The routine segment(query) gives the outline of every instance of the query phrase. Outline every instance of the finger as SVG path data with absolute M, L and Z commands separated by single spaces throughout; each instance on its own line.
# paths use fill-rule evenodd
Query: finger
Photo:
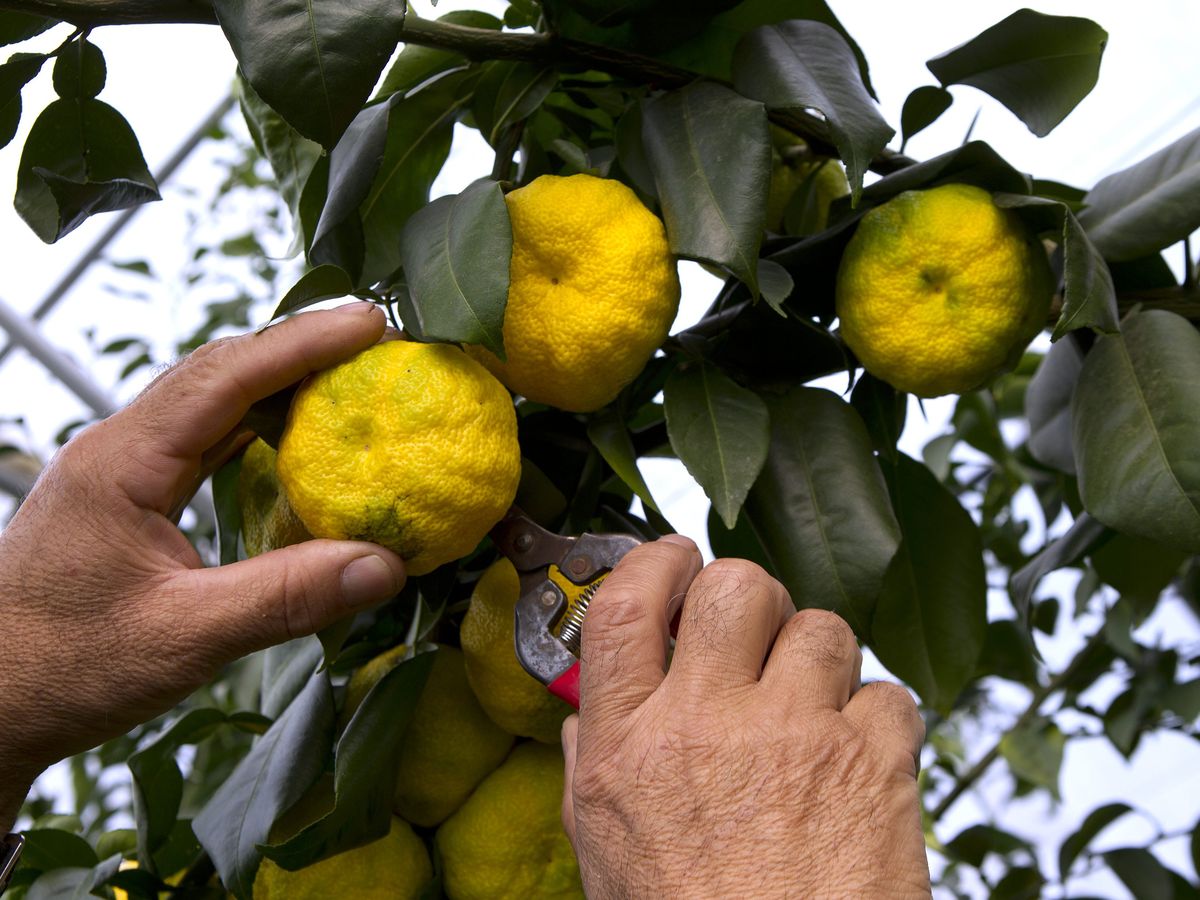
M 174 576 L 167 596 L 174 605 L 187 609 L 195 640 L 218 657 L 229 659 L 317 631 L 346 616 L 392 598 L 404 586 L 405 572 L 402 560 L 388 550 L 366 542 L 311 540 L 217 568 L 184 570 Z
M 764 660 L 780 629 L 794 612 L 794 606 L 782 585 L 754 563 L 738 559 L 722 559 L 709 564 L 693 581 L 683 605 L 670 677 L 683 679 L 704 688 L 754 683 L 760 676 Z
M 850 700 L 842 713 L 860 728 L 862 733 L 875 736 L 880 743 L 897 751 L 907 762 L 911 759 L 914 777 L 919 767 L 920 752 L 925 736 L 925 725 L 918 708 L 910 693 L 900 685 L 887 682 L 872 682 L 862 687 Z
M 861 667 L 861 654 L 852 630 L 842 618 L 834 613 L 819 609 L 805 609 L 796 613 L 780 632 L 764 669 L 762 683 L 767 689 L 780 691 L 806 705 L 841 709 L 846 705 L 855 687 Z
M 597 717 L 625 714 L 639 706 L 663 680 L 670 637 L 671 598 L 682 598 L 703 562 L 693 541 L 673 535 L 635 548 L 620 561 L 592 599 L 582 626 L 581 649 L 581 710 L 585 724 Z
M 564 720 L 561 732 L 561 738 L 564 757 L 564 786 L 561 811 L 562 824 L 573 847 L 575 844 L 575 822 L 573 806 L 573 783 L 577 751 L 578 725 L 578 715 L 571 715 Z
M 203 455 L 233 430 L 253 403 L 296 382 L 312 372 L 324 369 L 372 345 L 382 335 L 386 318 L 376 306 L 366 303 L 351 303 L 335 310 L 303 313 L 262 331 L 206 344 L 150 384 L 128 407 L 111 417 L 108 432 L 122 438 L 119 454 L 133 453 L 138 464 L 121 483 L 135 503 L 167 514 L 179 495 L 189 490 Z

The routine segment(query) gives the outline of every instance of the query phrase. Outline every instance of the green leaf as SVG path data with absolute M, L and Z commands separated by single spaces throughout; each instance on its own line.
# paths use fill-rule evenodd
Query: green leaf
M 66 867 L 89 868 L 96 866 L 100 861 L 93 847 L 82 837 L 66 830 L 35 828 L 23 832 L 25 843 L 21 858 L 21 865 L 45 871 Z
M 95 99 L 59 100 L 46 107 L 36 120 L 25 143 L 17 173 L 16 210 L 41 240 L 51 244 L 70 232 L 95 213 L 124 209 L 161 198 L 144 160 L 132 129 L 121 115 L 109 105 Z
M 1065 118 L 1094 87 L 1108 37 L 1107 32 L 1089 19 L 1048 15 L 1022 8 L 961 46 L 927 62 L 927 66 L 943 85 L 967 84 L 990 94 L 1021 119 L 1036 136 L 1043 137 Z
M 1028 622 L 1034 591 L 1043 577 L 1051 572 L 1064 567 L 1075 565 L 1108 537 L 1109 533 L 1105 526 L 1087 513 L 1081 513 L 1066 533 L 1046 546 L 1022 568 L 1012 575 L 1009 588 L 1012 601 L 1022 620 Z
M 1036 461 L 1073 476 L 1075 472 L 1070 403 L 1083 363 L 1083 352 L 1075 340 L 1064 340 L 1053 344 L 1039 365 L 1028 386 L 1025 395 L 1025 411 L 1029 424 L 1028 450 Z
M 1045 884 L 1045 879 L 1036 868 L 1027 866 L 1017 866 L 1009 869 L 993 888 L 989 895 L 989 900 L 1035 900 L 1043 895 L 1042 889 Z
M 1138 900 L 1173 900 L 1175 895 L 1170 873 L 1148 849 L 1131 847 L 1107 851 L 1103 855 L 1105 861 L 1110 868 Z
M 382 162 L 359 210 L 365 242 L 365 257 L 362 280 L 371 284 L 390 275 L 400 266 L 400 238 L 407 217 L 428 203 L 430 187 L 440 171 L 449 152 L 454 125 L 470 98 L 469 85 L 461 75 L 451 75 L 397 103 L 390 112 Z
M 1200 677 L 1189 681 L 1177 683 L 1168 688 L 1163 694 L 1162 703 L 1163 708 L 1171 711 L 1186 721 L 1195 721 L 1200 715 Z
M 792 293 L 795 286 L 791 275 L 783 266 L 773 260 L 760 258 L 757 262 L 757 278 L 762 297 L 772 309 L 782 316 L 787 316 L 781 307 Z
M 41 33 L 59 23 L 55 20 L 27 13 L 5 10 L 0 12 L 0 46 L 22 42 Z
M 509 264 L 512 253 L 512 232 L 504 196 L 497 182 L 481 178 L 456 195 L 439 198 L 411 215 L 400 236 L 400 252 L 413 314 L 422 338 L 483 345 L 504 360 L 502 329 L 509 287 Z
M 771 561 L 774 574 L 783 582 L 797 608 L 822 607 L 838 613 L 865 639 L 885 573 L 897 549 L 900 534 L 862 421 L 850 406 L 827 390 L 801 387 L 777 399 L 769 399 L 771 440 L 766 462 L 747 499 L 744 512 Z
M 523 62 L 492 60 L 482 66 L 472 109 L 477 126 L 487 142 L 495 147 L 505 128 L 528 117 L 539 108 L 556 85 L 558 77 L 554 69 L 547 65 Z
M 747 34 L 738 45 L 733 60 L 734 84 L 739 92 L 772 108 L 811 108 L 823 113 L 840 156 L 845 163 L 852 196 L 852 205 L 857 204 L 862 188 L 862 179 L 872 160 L 887 144 L 895 132 L 882 117 L 861 79 L 856 58 L 850 46 L 834 28 L 816 21 L 792 20 L 758 28 Z
M 270 163 L 281 196 L 291 212 L 295 232 L 294 251 L 304 247 L 306 238 L 300 213 L 300 205 L 304 187 L 323 152 L 320 145 L 303 137 L 260 97 L 246 80 L 239 75 L 234 88 L 245 120 L 255 145 Z
M 21 102 L 21 89 L 38 74 L 47 57 L 39 54 L 17 53 L 0 67 L 0 148 L 6 146 L 15 135 L 19 124 L 22 107 Z
M 192 822 L 197 839 L 211 858 L 224 886 L 241 900 L 248 900 L 252 894 L 252 885 L 262 857 L 258 846 L 269 839 L 269 832 L 279 815 L 296 803 L 322 772 L 331 747 L 334 725 L 334 705 L 328 674 L 322 672 L 311 675 L 306 687 L 245 756 Z
M 946 843 L 945 849 L 952 856 L 977 868 L 981 867 L 986 856 L 991 853 L 1003 856 L 1020 851 L 1032 852 L 1033 848 L 1027 840 L 991 825 L 981 824 L 968 827 Z
M 986 634 L 986 584 L 982 542 L 978 527 L 950 492 L 924 466 L 901 453 L 895 467 L 885 467 L 894 508 L 903 539 L 885 575 L 871 626 L 872 648 L 887 668 L 910 684 L 930 707 L 947 714 L 962 688 L 974 673 Z
M 903 152 L 908 141 L 915 135 L 933 123 L 952 105 L 953 97 L 950 92 L 940 87 L 925 84 L 913 90 L 906 99 L 901 112 L 901 131 L 902 135 L 901 152 Z
M 745 98 L 724 87 L 706 82 L 699 82 L 644 103 L 642 132 L 646 153 L 654 175 L 673 254 L 723 265 L 747 285 L 757 299 L 757 261 L 770 178 L 771 148 L 764 105 Z
M 224 565 L 238 562 L 238 538 L 242 523 L 241 507 L 238 501 L 238 487 L 241 470 L 242 456 L 236 456 L 215 472 L 212 477 L 213 502 L 215 514 L 219 564 Z
M 1059 201 L 1043 198 L 1001 193 L 994 198 L 997 206 L 1015 209 L 1036 231 L 1054 230 L 1063 250 L 1063 310 L 1050 338 L 1055 342 L 1069 331 L 1078 328 L 1088 327 L 1100 332 L 1113 333 L 1119 330 L 1116 297 L 1111 274 L 1104 260 L 1068 207 Z
M 331 150 L 361 108 L 395 48 L 404 19 L 406 4 L 385 0 L 353 0 L 349 2 L 316 4 L 306 0 L 214 0 L 213 8 L 242 71 L 259 96 L 301 134 Z
M 859 211 L 881 204 L 905 191 L 928 188 L 947 183 L 973 184 L 995 193 L 1027 194 L 1030 189 L 1030 180 L 1001 157 L 987 144 L 981 141 L 972 141 L 941 155 L 890 174 L 864 189 Z
M 23 900 L 86 900 L 102 885 L 109 881 L 117 871 L 121 860 L 120 856 L 114 856 L 91 868 L 68 867 L 55 870 L 37 879 L 25 894 Z
M 1080 221 L 1095 244 L 1107 259 L 1132 260 L 1166 247 L 1185 238 L 1200 226 L 1200 127 L 1164 148 L 1135 164 L 1101 180 L 1084 196 L 1085 208 L 1080 214 Z
M 702 364 L 675 370 L 667 380 L 664 392 L 664 406 L 669 438 L 673 450 L 712 502 L 728 529 L 734 529 L 741 508 L 766 459 L 770 440 L 770 417 L 766 404 L 753 392 L 742 387 L 712 365 Z
M 1091 515 L 1118 531 L 1171 546 L 1188 553 L 1200 552 L 1200 435 L 1200 404 L 1195 393 L 1200 382 L 1200 334 L 1182 316 L 1156 309 L 1127 317 L 1122 335 L 1100 337 L 1085 360 L 1072 403 L 1075 454 L 1082 502 Z
M 1000 741 L 1000 750 L 1014 775 L 1036 786 L 1048 790 L 1055 799 L 1059 799 L 1059 777 L 1066 740 L 1063 734 L 1051 720 L 1038 719 L 1007 732 Z
M 1058 852 L 1059 880 L 1065 882 L 1072 866 L 1077 857 L 1103 829 L 1120 817 L 1134 810 L 1125 803 L 1112 803 L 1094 809 L 1084 820 L 1078 829 L 1063 841 Z
M 99 48 L 83 37 L 71 42 L 59 52 L 53 70 L 53 84 L 56 92 L 62 99 L 90 99 L 96 97 L 102 90 L 105 84 L 107 71 L 103 55 Z
M 1116 534 L 1092 554 L 1091 562 L 1100 578 L 1127 599 L 1151 604 L 1178 574 L 1187 558 L 1185 553 L 1152 541 Z
M 897 456 L 897 443 L 905 427 L 908 395 L 893 388 L 890 384 L 864 371 L 853 389 L 851 403 L 865 423 L 875 449 L 888 460 L 894 463 Z
M 772 570 L 772 564 L 746 517 L 741 516 L 732 531 L 724 526 L 715 507 L 710 506 L 707 518 L 707 531 L 714 558 L 737 558 L 752 561 L 768 571 Z
M 348 296 L 354 292 L 354 286 L 350 276 L 338 266 L 324 263 L 307 272 L 289 289 L 273 312 L 271 318 L 272 322 L 321 301 Z
M 642 501 L 649 510 L 661 514 L 641 473 L 636 464 L 637 456 L 627 425 L 615 408 L 610 406 L 596 413 L 588 423 L 587 436 L 603 458 L 618 476 Z
M 412 44 L 406 44 L 389 69 L 375 96 L 375 100 L 385 99 L 397 93 L 403 95 L 439 74 L 453 68 L 468 65 L 469 59 L 452 51 Z M 439 22 L 475 28 L 499 30 L 502 24 L 495 16 L 476 10 L 456 10 L 438 18 Z M 410 9 L 407 15 L 411 18 L 417 18 L 416 12 Z
M 388 672 L 371 690 L 355 713 L 336 745 L 334 781 L 335 801 L 333 809 L 282 844 L 269 845 L 265 832 L 257 836 L 260 852 L 287 869 L 296 869 L 384 836 L 389 830 L 392 815 L 391 805 L 401 741 L 432 665 L 433 652 L 426 652 L 407 659 Z
M 1033 687 L 1038 683 L 1037 651 L 1026 626 L 1017 619 L 999 619 L 988 623 L 985 641 L 980 657 L 976 674 L 980 677 L 993 675 Z
M 306 636 L 267 649 L 264 654 L 260 700 L 260 711 L 264 716 L 274 719 L 280 716 L 307 685 L 312 674 L 322 662 L 322 646 L 316 639 Z

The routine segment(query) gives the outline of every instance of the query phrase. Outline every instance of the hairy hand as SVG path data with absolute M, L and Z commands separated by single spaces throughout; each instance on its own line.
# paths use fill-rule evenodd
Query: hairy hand
M 48 764 L 119 734 L 163 712 L 213 676 L 222 665 L 246 653 L 314 631 L 339 618 L 392 596 L 404 585 L 404 564 L 395 554 L 369 543 L 313 540 L 220 568 L 207 569 L 173 520 L 209 469 L 247 439 L 238 424 L 251 404 L 378 341 L 384 330 L 384 314 L 368 304 L 353 304 L 335 311 L 306 313 L 264 331 L 208 344 L 159 377 L 129 407 L 80 433 L 58 453 L 0 538 L 0 830 L 6 830 L 29 784 Z
M 795 611 L 784 587 L 751 562 L 723 559 L 704 568 L 695 546 L 676 536 L 637 548 L 619 564 L 593 600 L 583 627 L 581 711 L 564 725 L 567 775 L 563 819 L 579 858 L 589 898 L 704 896 L 787 897 L 928 897 L 929 881 L 919 814 L 915 761 L 925 732 L 915 704 L 904 688 L 880 682 L 858 689 L 861 656 L 851 630 L 839 616 L 820 610 Z M 682 602 L 678 638 L 668 671 L 669 622 Z

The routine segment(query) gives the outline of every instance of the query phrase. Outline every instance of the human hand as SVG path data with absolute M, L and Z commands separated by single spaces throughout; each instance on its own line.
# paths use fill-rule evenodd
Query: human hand
M 705 568 L 693 543 L 675 536 L 636 548 L 615 568 L 591 602 L 581 638 L 581 712 L 563 725 L 566 768 L 563 821 L 578 855 L 585 889 L 589 898 L 705 896 L 792 897 L 928 897 L 930 892 L 915 771 L 924 728 L 913 700 L 900 686 L 876 682 L 858 689 L 861 656 L 852 632 L 840 617 L 818 609 L 796 612 L 784 588 L 754 563 L 720 559 Z M 676 650 L 667 669 L 669 622 L 682 602 Z
M 208 570 L 172 518 L 196 490 L 204 474 L 248 439 L 239 423 L 251 404 L 378 341 L 386 323 L 380 309 L 358 302 L 334 311 L 305 313 L 269 329 L 205 345 L 156 380 L 125 409 L 78 434 L 55 457 L 0 538 L 0 832 L 7 830 L 30 783 L 48 764 L 114 736 L 169 709 L 236 657 L 319 629 L 344 616 L 392 597 L 404 585 L 404 564 L 394 553 L 370 543 L 314 540 Z

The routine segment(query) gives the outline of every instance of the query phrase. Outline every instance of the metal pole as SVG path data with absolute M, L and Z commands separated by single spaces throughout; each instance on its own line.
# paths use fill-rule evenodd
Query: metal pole
M 40 321 L 57 305 L 140 210 L 141 206 L 135 206 L 121 212 L 45 296 L 32 313 L 32 320 Z M 160 186 L 167 181 L 199 145 L 210 130 L 217 126 L 234 104 L 234 98 L 227 95 L 192 132 L 165 163 L 155 177 L 156 181 Z M 0 349 L 0 365 L 19 342 L 14 337 Z

